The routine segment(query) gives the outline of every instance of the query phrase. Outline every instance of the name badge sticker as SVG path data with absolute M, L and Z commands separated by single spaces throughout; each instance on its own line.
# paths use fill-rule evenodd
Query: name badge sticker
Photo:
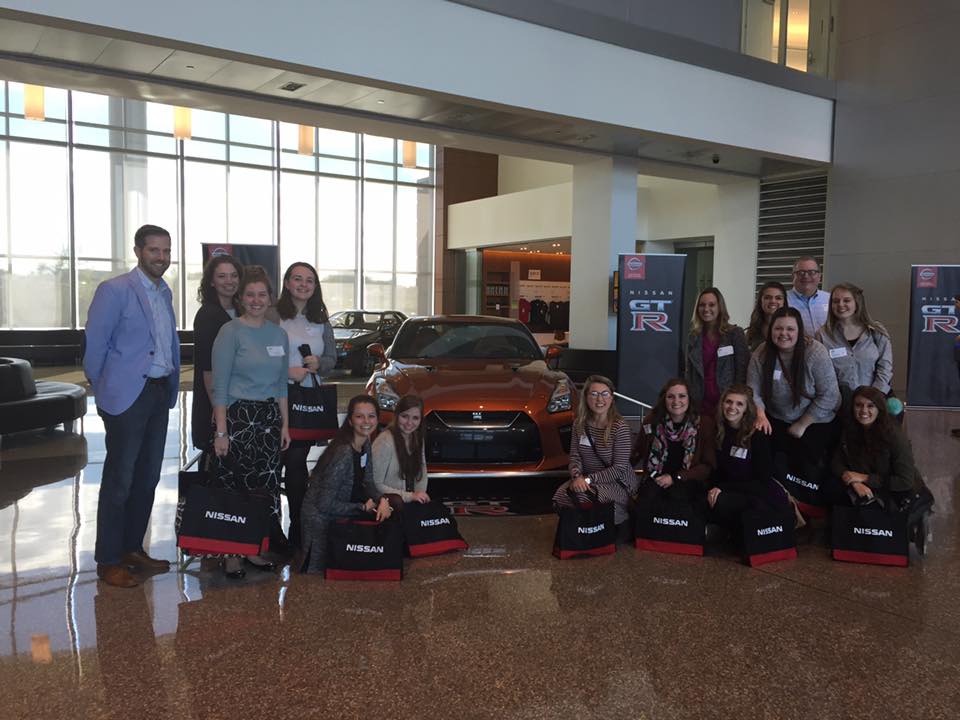
M 743 447 L 732 446 L 730 450 L 730 455 L 735 458 L 746 459 L 748 454 L 748 449 Z
M 590 442 L 588 437 L 586 435 L 582 435 L 580 439 L 579 444 L 581 446 L 590 446 Z
M 718 348 L 717 352 L 717 356 L 722 357 L 729 356 L 734 354 L 734 350 L 732 346 L 728 345 L 729 346 L 722 346 Z
M 778 369 L 774 369 L 773 374 L 773 380 L 777 381 L 782 379 L 782 370 Z
M 646 424 L 643 426 L 645 434 L 650 435 L 652 435 L 652 428 L 650 424 Z
M 367 453 L 363 453 L 360 457 L 360 467 L 362 468 L 366 468 L 367 462 Z
M 844 347 L 838 347 L 829 349 L 829 355 L 831 359 L 846 357 L 848 354 L 848 349 Z
M 266 346 L 267 353 L 271 357 L 282 357 L 285 355 L 283 346 Z

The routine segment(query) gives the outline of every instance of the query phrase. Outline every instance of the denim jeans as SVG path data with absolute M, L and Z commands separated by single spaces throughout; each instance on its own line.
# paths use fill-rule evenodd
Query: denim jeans
M 169 409 L 169 393 L 166 385 L 147 382 L 132 406 L 119 415 L 111 415 L 98 408 L 98 413 L 104 422 L 106 452 L 99 493 L 95 558 L 100 564 L 117 564 L 125 553 L 140 551 L 153 506 L 155 489 L 158 484 L 166 437 Z

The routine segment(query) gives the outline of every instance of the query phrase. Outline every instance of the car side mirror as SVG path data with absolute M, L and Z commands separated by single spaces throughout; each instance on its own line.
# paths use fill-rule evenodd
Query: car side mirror
M 368 356 L 374 358 L 377 362 L 382 364 L 386 362 L 386 354 L 385 349 L 382 343 L 372 343 L 367 348 Z
M 547 346 L 545 353 L 545 358 L 549 366 L 554 369 L 558 366 L 559 360 L 562 354 L 562 348 L 555 346 Z

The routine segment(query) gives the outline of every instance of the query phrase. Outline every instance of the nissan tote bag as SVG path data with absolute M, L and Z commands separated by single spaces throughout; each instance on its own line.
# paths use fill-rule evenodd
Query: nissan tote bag
M 782 560 L 793 559 L 797 557 L 794 535 L 795 520 L 792 509 L 786 510 L 756 510 L 744 512 L 742 518 L 743 545 L 746 562 L 752 567 Z
M 834 506 L 832 517 L 832 558 L 837 560 L 850 562 L 907 567 L 909 560 L 909 549 L 906 516 L 901 513 L 889 513 L 877 503 L 854 507 Z
M 318 376 L 313 374 L 313 386 L 308 387 L 295 383 L 288 384 L 288 426 L 291 439 L 313 441 L 331 439 L 338 428 L 337 407 L 337 390 L 335 385 L 330 384 L 320 385 Z
M 571 507 L 562 507 L 558 509 L 559 518 L 554 543 L 553 554 L 560 559 L 567 559 L 580 556 L 592 556 L 613 554 L 615 550 L 616 531 L 614 523 L 614 507 L 612 503 L 590 503 Z
M 413 502 L 405 504 L 401 514 L 407 550 L 411 557 L 422 557 L 465 549 L 469 547 L 459 533 L 456 520 L 452 515 L 449 508 L 436 500 L 426 503 Z
M 270 526 L 268 504 L 264 497 L 212 487 L 197 481 L 205 474 L 184 472 L 180 474 L 200 477 L 182 478 L 185 499 L 178 529 L 177 545 L 187 555 L 222 554 L 257 555 L 268 550 Z
M 403 561 L 403 528 L 395 518 L 384 521 L 340 519 L 331 524 L 329 530 L 325 578 L 329 580 L 377 580 L 398 581 L 402 579 Z
M 638 507 L 635 531 L 635 547 L 638 549 L 657 552 L 702 556 L 704 552 L 705 530 L 705 520 L 691 503 L 677 500 L 657 498 L 654 502 L 643 507 Z

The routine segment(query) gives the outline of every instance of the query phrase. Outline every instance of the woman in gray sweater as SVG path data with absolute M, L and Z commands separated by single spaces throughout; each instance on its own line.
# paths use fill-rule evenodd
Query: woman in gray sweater
M 862 386 L 876 387 L 884 396 L 890 392 L 893 373 L 892 348 L 890 338 L 885 328 L 870 318 L 862 290 L 856 286 L 844 282 L 833 287 L 830 294 L 830 305 L 826 322 L 817 332 L 815 337 L 826 347 L 837 375 L 841 390 L 848 408 L 850 397 L 855 389 Z
M 397 403 L 393 420 L 384 432 L 380 433 L 372 445 L 373 467 L 373 481 L 378 493 L 399 495 L 404 503 L 414 502 L 427 503 L 431 500 L 427 492 L 428 475 L 425 456 L 424 431 L 422 420 L 424 407 L 422 398 L 416 395 L 405 395 Z
M 802 318 L 795 308 L 784 307 L 774 313 L 766 341 L 752 354 L 748 370 L 748 383 L 753 390 L 758 411 L 757 428 L 773 438 L 774 448 L 786 453 L 793 471 L 808 479 L 819 477 L 821 469 L 831 450 L 832 424 L 840 403 L 840 394 L 836 376 L 827 351 L 821 343 L 805 337 Z
M 345 420 L 317 463 L 309 479 L 301 513 L 302 559 L 301 572 L 322 573 L 326 566 L 327 536 L 330 523 L 340 518 L 375 519 L 379 522 L 390 517 L 393 512 L 388 497 L 378 493 L 373 483 L 373 468 L 370 438 L 377 427 L 379 410 L 375 399 L 366 395 L 357 395 L 350 400 Z

